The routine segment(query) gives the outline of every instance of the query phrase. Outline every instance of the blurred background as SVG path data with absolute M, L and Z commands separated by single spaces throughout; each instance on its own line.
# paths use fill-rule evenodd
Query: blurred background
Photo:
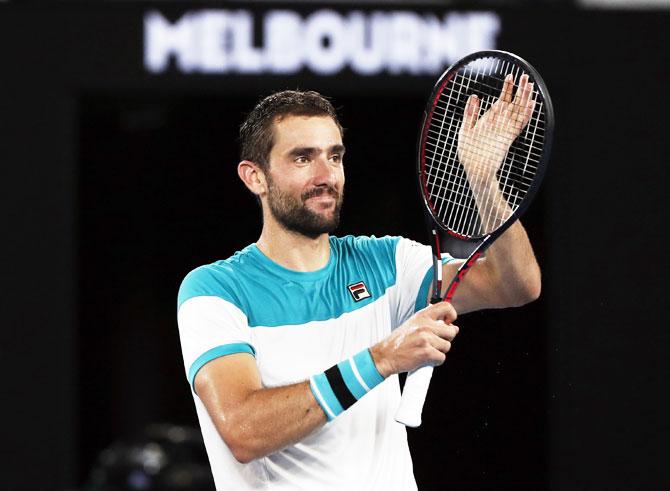
M 436 372 L 421 428 L 408 431 L 419 489 L 612 490 L 670 490 L 667 468 L 669 343 L 667 294 L 668 264 L 663 231 L 668 225 L 668 111 L 670 2 L 663 0 L 317 1 L 161 2 L 101 1 L 0 2 L 0 207 L 2 211 L 0 364 L 2 368 L 0 462 L 2 490 L 210 489 L 194 408 L 182 361 L 176 322 L 176 292 L 183 276 L 194 267 L 227 257 L 258 238 L 261 225 L 257 205 L 236 178 L 238 124 L 260 97 L 278 89 L 314 89 L 332 97 L 347 131 L 347 195 L 339 234 L 398 235 L 426 241 L 414 180 L 416 137 L 424 105 L 436 76 L 459 57 L 479 49 L 502 49 L 523 56 L 543 75 L 553 99 L 558 124 L 549 171 L 538 197 L 524 220 L 544 273 L 542 298 L 521 309 L 462 315 L 460 337 L 445 366 Z

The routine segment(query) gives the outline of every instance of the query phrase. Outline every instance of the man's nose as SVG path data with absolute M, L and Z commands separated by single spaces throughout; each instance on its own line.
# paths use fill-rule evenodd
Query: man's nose
M 336 182 L 336 169 L 327 159 L 323 158 L 318 158 L 315 163 L 314 178 L 315 184 L 319 185 L 322 184 L 326 184 L 334 186 Z

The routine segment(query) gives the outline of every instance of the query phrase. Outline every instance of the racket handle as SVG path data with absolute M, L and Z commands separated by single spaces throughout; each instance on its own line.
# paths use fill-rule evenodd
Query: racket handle
M 400 404 L 395 417 L 396 421 L 410 427 L 414 428 L 421 425 L 421 417 L 424 404 L 433 372 L 433 366 L 425 366 L 408 373 L 405 383 Z

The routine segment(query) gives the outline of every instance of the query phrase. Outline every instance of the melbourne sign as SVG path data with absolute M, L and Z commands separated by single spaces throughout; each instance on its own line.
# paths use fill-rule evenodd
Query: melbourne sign
M 305 16 L 290 10 L 270 10 L 263 13 L 247 10 L 201 10 L 186 12 L 174 22 L 169 20 L 157 11 L 146 12 L 144 19 L 144 63 L 148 72 L 159 73 L 174 70 L 185 73 L 218 74 L 293 74 L 306 69 L 318 75 L 333 75 L 347 68 L 360 75 L 392 74 L 419 75 L 436 74 L 465 54 L 482 49 L 494 49 L 500 28 L 500 18 L 493 12 L 450 12 L 442 15 L 419 13 L 411 11 L 352 11 L 343 13 L 323 8 Z

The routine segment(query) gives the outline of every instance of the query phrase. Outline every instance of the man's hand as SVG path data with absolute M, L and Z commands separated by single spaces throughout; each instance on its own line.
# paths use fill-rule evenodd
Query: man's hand
M 406 372 L 426 365 L 437 366 L 443 363 L 454 339 L 458 332 L 458 327 L 450 323 L 457 318 L 456 311 L 449 302 L 440 302 L 429 306 L 415 314 L 383 340 L 370 349 L 373 359 L 378 370 L 383 377 L 387 377 L 392 374 Z
M 482 117 L 478 118 L 480 107 L 479 98 L 474 94 L 469 97 L 465 107 L 463 122 L 459 132 L 458 143 L 458 154 L 459 160 L 464 167 L 471 183 L 475 181 L 485 181 L 494 175 L 502 163 L 510 146 L 529 122 L 535 106 L 535 101 L 532 96 L 534 88 L 534 83 L 528 83 L 528 75 L 521 75 L 515 97 L 512 97 L 514 82 L 511 73 L 505 79 L 499 98 Z

